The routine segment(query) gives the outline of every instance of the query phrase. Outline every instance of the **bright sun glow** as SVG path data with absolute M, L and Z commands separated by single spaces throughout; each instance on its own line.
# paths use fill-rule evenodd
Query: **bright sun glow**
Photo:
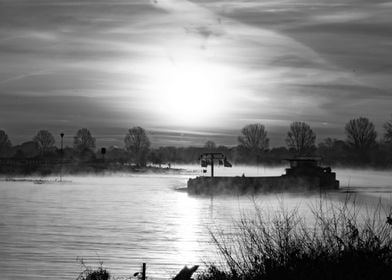
M 230 93 L 228 80 L 229 76 L 223 67 L 219 67 L 208 63 L 197 62 L 189 63 L 170 63 L 156 68 L 154 72 L 155 76 L 153 79 L 154 97 L 155 111 L 169 121 L 187 125 L 201 125 L 213 122 L 215 118 L 222 117 L 225 112 L 228 102 Z

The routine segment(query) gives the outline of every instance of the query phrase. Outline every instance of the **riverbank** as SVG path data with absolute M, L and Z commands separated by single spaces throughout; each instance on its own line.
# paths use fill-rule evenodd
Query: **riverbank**
M 24 163 L 18 164 L 2 165 L 0 169 L 0 177 L 10 178 L 17 176 L 54 176 L 77 175 L 100 175 L 120 173 L 140 174 L 149 173 L 172 174 L 178 174 L 185 171 L 183 169 L 167 167 L 151 166 L 140 167 L 135 165 L 128 164 L 108 163 L 102 162 L 80 163 L 76 162 L 56 163 L 41 163 L 32 162 Z

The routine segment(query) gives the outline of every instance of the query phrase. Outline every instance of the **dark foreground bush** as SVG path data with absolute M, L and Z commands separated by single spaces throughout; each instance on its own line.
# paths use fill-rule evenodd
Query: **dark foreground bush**
M 108 280 L 110 279 L 110 275 L 108 271 L 107 270 L 103 268 L 102 263 L 100 263 L 100 265 L 98 268 L 94 269 L 86 265 L 82 259 L 80 259 L 80 262 L 83 268 L 83 270 L 79 275 L 76 280 Z
M 354 203 L 346 201 L 343 205 L 326 205 L 321 203 L 312 209 L 314 220 L 307 224 L 297 211 L 289 211 L 282 209 L 272 216 L 267 216 L 258 208 L 254 217 L 243 217 L 236 226 L 237 234 L 229 234 L 215 230 L 211 231 L 213 240 L 223 258 L 223 262 L 219 265 L 209 264 L 206 270 L 198 276 L 198 280 L 221 280 L 254 279 L 265 280 L 283 279 L 287 280 L 294 279 L 343 279 L 347 280 L 376 279 L 392 279 L 392 225 L 391 210 L 384 210 L 381 206 L 370 213 L 357 210 Z

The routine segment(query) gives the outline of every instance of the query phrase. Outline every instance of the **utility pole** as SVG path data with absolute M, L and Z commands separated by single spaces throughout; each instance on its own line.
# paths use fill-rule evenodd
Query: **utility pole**
M 64 133 L 60 133 L 61 139 L 61 156 L 63 153 L 63 141 Z
M 101 148 L 102 160 L 104 161 L 105 160 L 106 148 L 102 147 L 104 148 Z
M 142 268 L 142 280 L 146 280 L 146 263 L 143 263 Z
M 211 158 L 211 178 L 215 177 L 214 176 L 214 154 L 212 153 L 210 154 Z
M 60 133 L 61 139 L 61 151 L 60 149 L 61 163 L 60 178 L 60 182 L 62 182 L 62 177 L 63 161 L 63 141 L 64 133 Z

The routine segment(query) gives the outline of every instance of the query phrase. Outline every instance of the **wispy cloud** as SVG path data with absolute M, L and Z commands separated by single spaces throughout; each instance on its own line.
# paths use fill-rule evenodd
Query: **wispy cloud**
M 55 129 L 60 125 L 70 129 L 81 124 L 95 128 L 107 142 L 118 136 L 105 135 L 134 125 L 141 125 L 153 131 L 159 126 L 159 131 L 190 131 L 186 136 L 155 134 L 155 141 L 163 144 L 202 143 L 209 135 L 199 135 L 196 131 L 205 131 L 216 139 L 225 143 L 235 140 L 240 127 L 250 122 L 264 122 L 278 144 L 291 120 L 309 121 L 322 136 L 327 132 L 338 136 L 345 121 L 358 115 L 367 115 L 379 126 L 390 114 L 392 84 L 390 80 L 392 58 L 389 53 L 392 46 L 391 22 L 392 4 L 379 1 L 346 0 L 334 1 L 291 0 L 271 1 L 226 1 L 210 0 L 196 1 L 174 0 L 132 1 L 118 0 L 114 1 L 0 0 L 0 97 L 1 127 L 19 133 L 12 129 L 25 126 L 27 120 L 35 120 L 30 127 L 34 130 L 44 127 Z M 208 103 L 208 89 L 197 84 L 204 83 L 213 87 L 217 112 L 211 120 L 187 126 L 182 117 L 168 118 L 168 105 L 164 101 L 164 79 L 172 79 L 175 74 L 184 79 L 190 79 L 188 88 L 206 89 L 207 93 L 199 95 Z M 193 84 L 189 76 L 177 73 L 194 71 L 202 69 Z

